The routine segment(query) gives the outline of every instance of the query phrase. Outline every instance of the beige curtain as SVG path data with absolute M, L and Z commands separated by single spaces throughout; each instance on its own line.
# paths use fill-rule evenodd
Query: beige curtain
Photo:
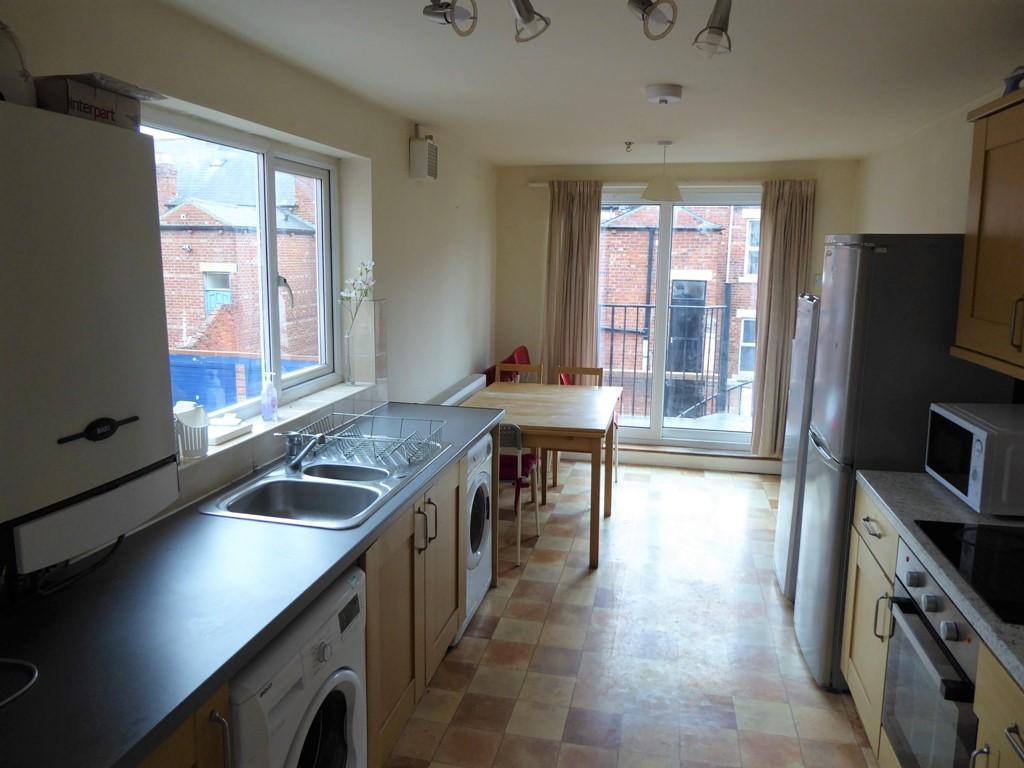
M 764 182 L 763 188 L 757 310 L 757 349 L 753 401 L 752 451 L 756 456 L 781 457 L 784 437 L 792 343 L 795 331 L 796 300 L 806 284 L 811 252 L 815 188 L 814 180 L 776 180 Z
M 597 312 L 601 199 L 602 183 L 595 181 L 551 181 L 550 198 L 546 310 L 542 357 L 550 381 L 555 366 L 597 366 Z

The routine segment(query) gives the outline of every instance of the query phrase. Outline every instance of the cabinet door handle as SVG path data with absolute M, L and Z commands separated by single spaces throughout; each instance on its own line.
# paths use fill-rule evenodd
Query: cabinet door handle
M 1024 351 L 1024 339 L 1019 343 L 1016 342 L 1017 332 L 1018 309 L 1021 303 L 1024 302 L 1024 297 L 1020 297 L 1014 302 L 1011 316 L 1010 329 L 1010 345 L 1019 351 Z
M 984 746 L 974 750 L 970 756 L 969 768 L 976 768 L 978 757 L 983 755 L 986 756 L 986 763 L 988 762 L 987 758 L 990 754 L 990 749 L 988 744 L 984 745 Z
M 884 634 L 879 632 L 877 627 L 880 610 L 880 607 L 883 601 L 887 601 L 890 597 L 888 593 L 885 593 L 877 598 L 874 610 L 873 627 L 873 633 L 880 642 L 885 642 L 886 638 Z
M 422 547 L 417 543 L 415 544 L 417 551 L 421 552 L 426 550 L 429 544 L 429 519 L 426 513 L 423 509 L 417 508 L 415 511 L 416 518 L 422 514 L 425 529 Z M 419 542 L 418 524 L 415 527 L 415 539 Z
M 217 725 L 221 728 L 222 734 L 223 756 L 224 768 L 233 768 L 232 745 L 231 731 L 229 722 L 218 710 L 214 709 L 210 714 L 209 720 Z
M 883 538 L 883 534 L 870 517 L 866 516 L 862 518 L 862 520 L 866 532 L 871 536 L 877 539 Z
M 1017 723 L 1013 723 L 1005 729 L 1004 733 L 1012 748 L 1020 760 L 1024 761 L 1024 742 L 1021 741 L 1021 736 L 1019 727 Z
M 428 498 L 426 504 L 434 508 L 434 532 L 433 536 L 429 536 L 429 525 L 428 528 L 428 537 L 427 541 L 428 545 L 438 537 L 438 524 L 439 520 L 438 515 L 438 508 L 436 504 Z

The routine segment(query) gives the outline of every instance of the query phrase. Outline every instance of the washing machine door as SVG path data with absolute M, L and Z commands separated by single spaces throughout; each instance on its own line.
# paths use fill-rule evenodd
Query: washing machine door
M 365 695 L 362 682 L 351 669 L 339 669 L 327 679 L 303 718 L 288 756 L 287 768 L 366 768 L 366 728 Z
M 468 569 L 472 570 L 478 566 L 486 549 L 490 547 L 491 525 L 491 504 L 490 493 L 491 489 L 490 476 L 486 473 L 480 473 L 470 487 L 472 496 L 469 501 Z

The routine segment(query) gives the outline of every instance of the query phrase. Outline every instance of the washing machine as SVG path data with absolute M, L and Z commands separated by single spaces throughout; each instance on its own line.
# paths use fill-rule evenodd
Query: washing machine
M 468 530 L 466 558 L 467 562 L 466 593 L 467 610 L 465 619 L 455 640 L 459 641 L 490 588 L 493 567 L 492 540 L 491 464 L 493 445 L 489 433 L 472 445 L 467 452 L 467 490 L 463 507 L 468 518 L 464 530 Z
M 234 764 L 240 768 L 366 768 L 367 729 L 365 683 L 365 575 L 354 567 L 324 592 L 247 667 L 231 682 Z

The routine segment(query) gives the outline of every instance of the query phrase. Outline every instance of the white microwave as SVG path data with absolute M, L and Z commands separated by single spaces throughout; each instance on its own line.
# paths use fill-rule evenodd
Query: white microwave
M 933 403 L 930 408 L 925 468 L 930 475 L 979 514 L 1024 516 L 1024 405 L 1008 404 L 963 404 Z

